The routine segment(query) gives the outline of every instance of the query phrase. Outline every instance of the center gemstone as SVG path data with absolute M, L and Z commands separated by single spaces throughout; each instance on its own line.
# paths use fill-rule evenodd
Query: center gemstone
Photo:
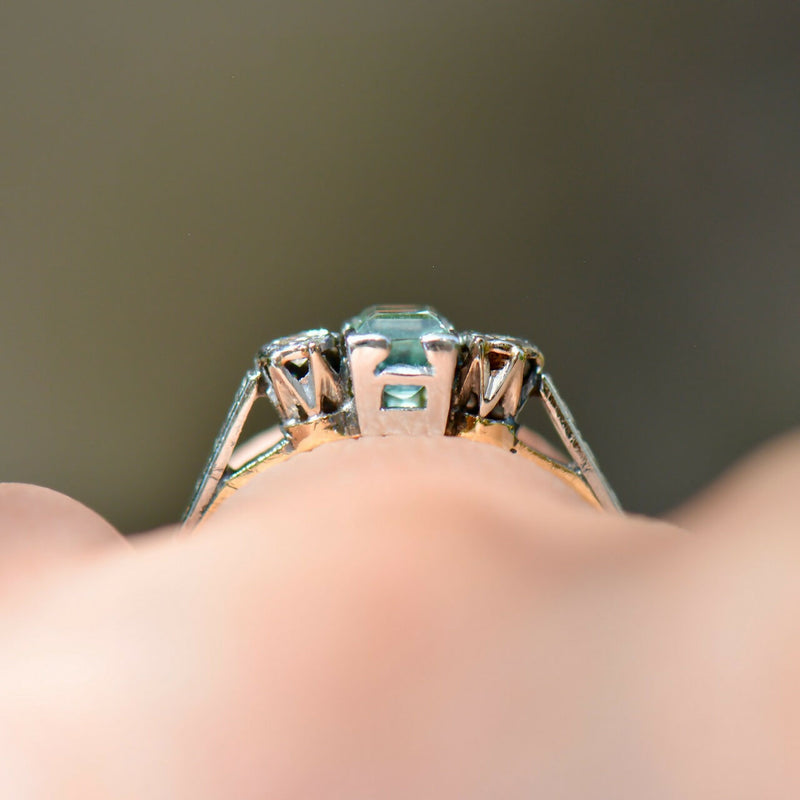
M 354 320 L 354 332 L 361 334 L 376 334 L 386 337 L 390 344 L 390 354 L 377 366 L 376 373 L 391 367 L 402 366 L 418 368 L 426 368 L 430 366 L 421 339 L 424 335 L 434 333 L 445 334 L 453 332 L 452 326 L 432 309 L 425 307 L 399 305 L 395 306 L 374 306 L 367 309 Z M 416 405 L 407 407 L 420 407 Z
M 413 385 L 396 385 L 388 384 L 383 387 L 381 402 L 381 406 L 382 410 L 399 409 L 404 410 L 425 409 L 427 406 L 427 394 L 425 386 Z

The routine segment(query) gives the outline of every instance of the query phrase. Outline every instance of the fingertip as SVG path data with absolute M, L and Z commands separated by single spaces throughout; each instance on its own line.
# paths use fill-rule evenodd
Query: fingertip
M 127 549 L 129 546 L 123 536 L 104 518 L 78 501 L 56 491 L 36 485 L 16 483 L 0 483 L 0 585 L 6 588 L 13 584 L 29 583 L 41 575 L 82 560 L 94 553 L 103 552 L 109 549 Z
M 796 491 L 800 481 L 800 429 L 796 429 L 767 442 L 728 469 L 708 487 L 669 514 L 670 520 L 689 530 L 704 533 L 722 533 L 776 531 L 797 531 L 800 518 L 800 494 Z

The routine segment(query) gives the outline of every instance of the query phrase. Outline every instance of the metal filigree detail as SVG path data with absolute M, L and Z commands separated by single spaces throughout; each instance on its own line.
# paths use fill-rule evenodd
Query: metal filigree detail
M 516 416 L 531 394 L 536 391 L 544 360 L 538 349 L 526 340 L 473 333 L 464 334 L 465 352 L 463 362 L 459 372 L 454 398 L 454 414 L 468 414 L 489 421 L 514 424 Z
M 276 340 L 264 346 L 259 354 L 258 364 L 266 381 L 266 393 L 281 417 L 282 427 L 287 430 L 316 421 L 322 418 L 333 419 L 339 414 L 342 423 L 351 404 L 347 384 L 348 380 L 346 361 L 343 356 L 339 337 L 325 329 L 304 331 L 297 336 Z

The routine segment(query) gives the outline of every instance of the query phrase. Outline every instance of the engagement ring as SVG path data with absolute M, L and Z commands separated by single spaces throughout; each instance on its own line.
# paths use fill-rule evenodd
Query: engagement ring
M 548 374 L 543 371 L 544 359 L 538 348 L 525 340 L 504 336 L 458 331 L 432 308 L 412 306 L 373 306 L 345 324 L 340 334 L 320 328 L 270 342 L 259 351 L 253 368 L 246 373 L 197 485 L 183 523 L 189 530 L 258 472 L 334 440 L 373 436 L 456 436 L 499 447 L 536 463 L 560 478 L 596 507 L 619 512 L 620 505 Z M 282 438 L 268 449 L 238 464 L 234 451 L 246 419 L 256 399 L 267 397 L 280 415 Z M 530 396 L 541 400 L 568 454 L 568 461 L 556 460 L 519 440 L 517 415 Z

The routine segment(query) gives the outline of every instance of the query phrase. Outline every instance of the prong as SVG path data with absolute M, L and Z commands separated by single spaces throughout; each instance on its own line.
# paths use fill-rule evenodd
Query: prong
M 516 426 L 516 416 L 531 394 L 538 390 L 538 379 L 543 359 L 537 348 L 525 340 L 468 332 L 462 335 L 463 361 L 457 381 L 454 399 L 457 411 L 474 414 L 483 419 Z
M 347 363 L 339 337 L 324 329 L 314 329 L 295 336 L 277 340 L 262 348 L 258 362 L 266 379 L 266 393 L 278 412 L 284 430 L 316 418 L 344 410 L 348 402 L 347 393 Z

